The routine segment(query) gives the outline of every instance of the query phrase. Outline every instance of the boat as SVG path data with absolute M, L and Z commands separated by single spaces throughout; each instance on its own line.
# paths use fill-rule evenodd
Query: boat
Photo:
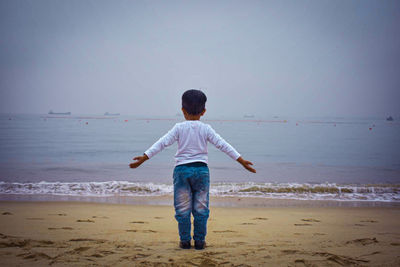
M 244 118 L 253 118 L 256 117 L 252 114 L 246 114 L 245 113 Z
M 112 113 L 106 112 L 105 111 L 104 116 L 118 116 L 121 114 L 119 113 Z
M 47 113 L 50 115 L 71 115 L 71 112 L 54 112 L 51 110 Z
M 390 116 L 385 119 L 388 121 L 393 121 L 394 120 L 392 116 Z

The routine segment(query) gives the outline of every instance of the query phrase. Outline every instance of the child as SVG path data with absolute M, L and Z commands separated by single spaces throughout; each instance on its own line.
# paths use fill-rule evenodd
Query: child
M 201 122 L 200 118 L 206 112 L 205 105 L 207 99 L 205 94 L 201 91 L 192 89 L 185 92 L 182 96 L 182 111 L 186 121 L 177 124 L 146 151 L 143 156 L 134 157 L 135 162 L 130 164 L 130 168 L 136 168 L 162 150 L 176 141 L 178 142 L 178 150 L 175 156 L 176 165 L 173 172 L 174 186 L 174 197 L 175 217 L 178 222 L 178 226 L 180 238 L 180 247 L 184 249 L 191 249 L 191 213 L 193 213 L 194 219 L 194 231 L 195 249 L 204 249 L 205 245 L 206 227 L 209 214 L 209 170 L 207 165 L 208 159 L 207 142 L 209 142 L 238 162 L 249 171 L 254 173 L 257 171 L 251 167 L 252 163 L 243 159 L 237 151 L 214 131 L 210 125 Z

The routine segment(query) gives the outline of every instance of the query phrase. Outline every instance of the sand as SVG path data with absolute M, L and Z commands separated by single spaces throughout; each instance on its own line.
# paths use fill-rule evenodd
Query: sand
M 277 266 L 400 266 L 400 207 L 264 207 L 260 208 L 212 207 L 208 228 L 207 248 L 199 251 L 194 249 L 183 250 L 178 247 L 178 236 L 173 207 L 168 206 L 131 205 L 76 202 L 11 202 L 1 201 L 0 206 L 0 254 L 2 266 L 98 266 Z

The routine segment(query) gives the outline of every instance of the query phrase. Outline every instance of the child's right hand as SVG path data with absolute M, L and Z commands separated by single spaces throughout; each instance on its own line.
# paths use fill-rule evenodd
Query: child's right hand
M 253 163 L 249 161 L 245 160 L 241 157 L 240 156 L 237 160 L 244 168 L 251 172 L 256 173 L 256 170 L 253 168 L 249 166 L 254 164 Z
M 132 168 L 136 168 L 140 166 L 143 162 L 149 159 L 147 155 L 145 153 L 143 156 L 139 156 L 132 159 L 136 161 L 137 162 L 134 162 L 129 165 L 131 169 Z

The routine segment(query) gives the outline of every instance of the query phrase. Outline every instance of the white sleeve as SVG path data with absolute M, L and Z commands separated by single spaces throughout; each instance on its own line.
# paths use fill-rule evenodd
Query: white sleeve
M 166 147 L 170 146 L 171 145 L 176 141 L 178 140 L 178 127 L 176 123 L 175 126 L 163 136 L 148 149 L 144 152 L 147 155 L 149 159 L 161 151 Z
M 215 131 L 210 125 L 208 128 L 207 136 L 207 140 L 220 150 L 225 153 L 233 159 L 236 160 L 241 156 L 235 149 L 218 134 Z

